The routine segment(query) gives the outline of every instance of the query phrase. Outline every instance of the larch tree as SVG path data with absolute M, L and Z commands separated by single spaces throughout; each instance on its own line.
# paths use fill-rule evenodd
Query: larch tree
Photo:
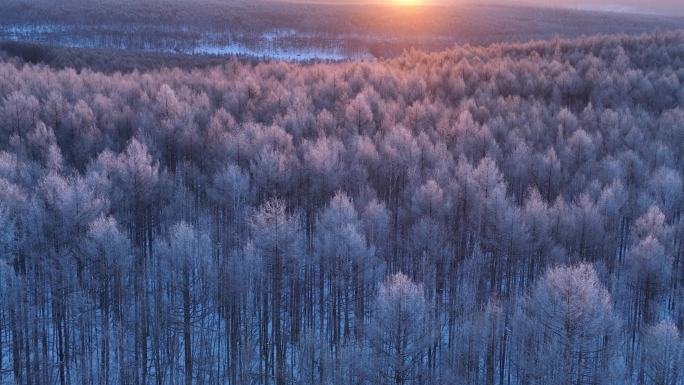
M 684 345 L 677 327 L 671 320 L 665 320 L 647 327 L 644 338 L 644 380 L 646 384 L 661 385 L 674 385 L 679 384 L 683 374 L 682 371 Z
M 285 367 L 286 363 L 287 340 L 284 334 L 284 326 L 283 319 L 285 315 L 283 303 L 284 294 L 289 288 L 285 287 L 287 275 L 294 273 L 300 262 L 300 255 L 302 251 L 300 226 L 297 217 L 289 214 L 283 201 L 278 199 L 273 199 L 264 203 L 254 214 L 250 221 L 252 240 L 257 256 L 261 258 L 264 277 L 257 288 L 260 299 L 260 317 L 259 334 L 261 354 L 261 363 L 264 375 L 274 377 L 277 385 L 285 384 L 287 376 Z
M 516 359 L 521 382 L 531 384 L 606 384 L 621 379 L 618 357 L 620 342 L 621 323 L 614 311 L 610 294 L 600 281 L 598 276 L 591 264 L 580 264 L 575 266 L 559 267 L 548 270 L 544 277 L 536 284 L 530 296 L 522 302 L 514 322 L 516 326 L 518 355 Z
M 390 276 L 380 287 L 375 300 L 373 318 L 368 331 L 370 345 L 376 360 L 373 367 L 374 375 L 373 383 L 398 385 L 419 384 L 426 380 L 422 369 L 425 364 L 427 350 L 432 343 L 433 333 L 430 327 L 428 304 L 425 299 L 422 286 L 411 281 L 409 277 L 401 273 L 397 273 Z

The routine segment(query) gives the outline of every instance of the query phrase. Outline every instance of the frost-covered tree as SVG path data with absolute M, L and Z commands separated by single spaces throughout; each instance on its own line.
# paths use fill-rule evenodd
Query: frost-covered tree
M 587 263 L 574 266 L 552 268 L 545 275 L 535 286 L 530 296 L 523 301 L 514 322 L 517 331 L 516 346 L 517 355 L 515 360 L 521 383 L 538 384 L 592 384 L 597 383 L 608 384 L 623 380 L 620 366 L 619 355 L 621 324 L 614 310 L 610 294 L 600 281 L 593 267 Z
M 348 385 L 481 383 L 486 385 L 663 383 L 681 385 L 676 333 L 684 327 L 684 234 L 682 178 L 684 146 L 684 56 L 682 31 L 643 35 L 607 36 L 478 47 L 457 47 L 441 52 L 409 51 L 391 60 L 307 63 L 229 61 L 188 70 L 171 65 L 151 71 L 147 54 L 133 52 L 120 60 L 137 64 L 137 71 L 110 73 L 114 63 L 68 49 L 60 57 L 89 71 L 26 63 L 0 56 L 0 384 L 217 385 L 315 383 Z
M 680 384 L 682 373 L 682 354 L 684 347 L 677 327 L 672 321 L 666 320 L 649 327 L 646 331 L 644 338 L 644 379 L 646 383 L 656 385 L 665 385 Z
M 373 383 L 399 385 L 420 383 L 426 380 L 424 371 L 427 349 L 432 341 L 433 333 L 429 326 L 429 317 L 428 304 L 425 299 L 422 286 L 414 283 L 405 274 L 397 273 L 389 277 L 380 287 L 375 302 L 374 314 L 369 331 L 369 342 L 375 358 L 373 367 L 374 375 Z
M 264 375 L 274 375 L 277 385 L 283 385 L 286 381 L 287 375 L 286 368 L 287 336 L 284 329 L 285 317 L 295 315 L 285 313 L 286 306 L 282 305 L 286 294 L 292 296 L 296 294 L 289 285 L 295 274 L 299 269 L 300 257 L 302 251 L 301 232 L 297 217 L 289 214 L 283 201 L 278 199 L 274 199 L 266 202 L 256 211 L 251 219 L 250 224 L 253 237 L 252 241 L 257 257 L 261 260 L 263 277 L 257 288 L 259 297 L 262 302 L 259 330 L 261 362 L 265 369 Z

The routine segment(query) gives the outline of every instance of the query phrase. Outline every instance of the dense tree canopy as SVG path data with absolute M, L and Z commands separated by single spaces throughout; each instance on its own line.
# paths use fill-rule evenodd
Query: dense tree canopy
M 10 58 L 0 62 L 0 316 L 0 383 L 35 384 L 397 384 L 682 384 L 684 309 L 684 190 L 684 33 L 660 33 L 634 37 L 617 36 L 453 49 L 438 53 L 408 52 L 393 60 L 311 64 L 227 62 L 214 68 L 105 74 L 21 63 Z

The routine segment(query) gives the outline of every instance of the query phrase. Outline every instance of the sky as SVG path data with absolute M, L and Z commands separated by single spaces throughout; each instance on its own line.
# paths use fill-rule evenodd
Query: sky
M 656 14 L 678 16 L 684 16 L 684 0 L 612 0 L 608 1 L 594 0 L 499 0 L 499 2 L 504 2 L 541 5 L 546 6 L 556 6 L 583 9 L 617 12 L 649 13 Z M 497 0 L 486 0 L 489 2 L 494 2 Z M 451 0 L 442 0 L 446 2 Z
M 402 2 L 413 3 L 417 2 L 443 4 L 494 4 L 517 5 L 529 5 L 567 8 L 600 11 L 638 13 L 663 15 L 672 16 L 680 16 L 684 17 L 684 0 L 567 0 L 307 0 L 293 0 L 296 1 L 311 2 L 356 3 L 397 3 Z

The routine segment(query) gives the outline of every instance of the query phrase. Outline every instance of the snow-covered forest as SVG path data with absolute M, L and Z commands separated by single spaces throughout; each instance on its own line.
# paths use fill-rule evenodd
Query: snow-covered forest
M 321 60 L 336 61 L 351 59 L 395 57 L 411 47 L 427 51 L 437 51 L 452 47 L 456 44 L 483 44 L 523 42 L 559 37 L 572 38 L 589 35 L 619 33 L 633 34 L 684 29 L 684 17 L 668 14 L 634 14 L 626 12 L 594 12 L 564 8 L 502 5 L 506 0 L 494 0 L 495 6 L 485 0 L 446 0 L 447 6 L 399 7 L 387 0 L 350 0 L 255 0 L 18 0 L 1 0 L 0 5 L 0 49 L 9 42 L 39 44 L 51 63 L 71 62 L 74 55 L 72 50 L 93 49 L 118 51 L 118 57 L 109 66 L 121 66 L 121 53 L 156 53 L 174 56 L 216 56 L 237 55 L 244 58 L 301 61 Z M 164 60 L 167 66 L 172 67 L 174 63 Z
M 227 62 L 219 66 L 197 69 L 164 69 L 105 74 L 90 70 L 57 69 L 4 57 L 0 71 L 0 384 L 240 385 L 244 384 L 427 385 L 443 384 L 530 385 L 684 384 L 682 330 L 684 326 L 684 86 L 684 31 L 636 36 L 614 36 L 454 49 L 436 53 L 408 52 L 394 59 L 311 64 Z

